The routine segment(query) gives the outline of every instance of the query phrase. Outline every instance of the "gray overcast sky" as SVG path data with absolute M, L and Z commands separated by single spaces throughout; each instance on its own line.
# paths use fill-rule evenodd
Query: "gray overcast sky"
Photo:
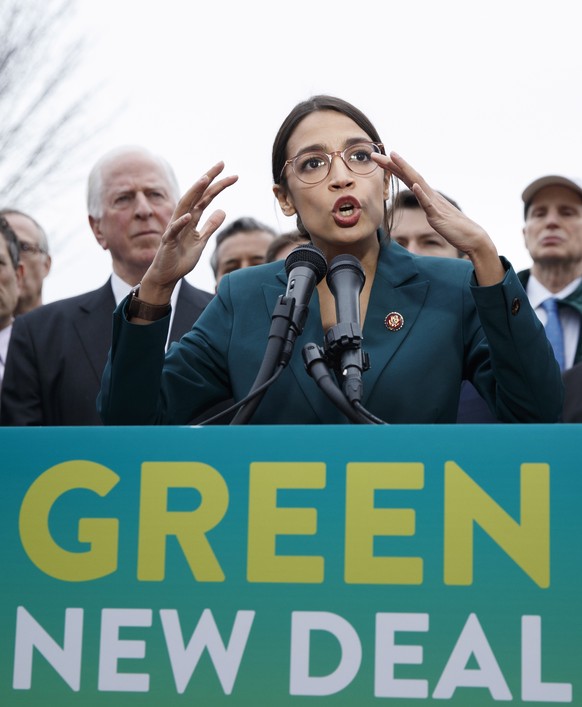
M 432 185 L 456 199 L 467 214 L 488 230 L 499 250 L 521 269 L 531 262 L 522 244 L 522 189 L 537 176 L 554 172 L 582 176 L 580 127 L 582 123 L 580 19 L 573 0 L 490 0 L 486 4 L 459 0 L 417 0 L 413 2 L 378 0 L 294 0 L 290 3 L 166 0 L 162 3 L 145 0 L 77 0 L 77 16 L 70 21 L 70 32 L 89 38 L 73 91 L 102 83 L 98 99 L 92 107 L 88 126 L 107 120 L 90 144 L 90 160 L 79 168 L 80 178 L 49 203 L 40 203 L 34 215 L 46 226 L 55 248 L 53 271 L 46 282 L 46 302 L 101 286 L 110 272 L 110 258 L 97 244 L 86 222 L 85 179 L 94 160 L 102 153 L 121 144 L 138 143 L 164 155 L 174 166 L 183 191 L 217 160 L 224 159 L 227 173 L 239 173 L 240 181 L 215 203 L 227 212 L 227 222 L 242 215 L 253 215 L 283 232 L 295 224 L 280 214 L 271 191 L 270 152 L 273 138 L 283 118 L 296 103 L 315 93 L 332 93 L 359 105 L 375 123 L 387 147 L 399 151 Z M 215 284 L 207 261 L 213 248 L 212 240 L 201 263 L 187 279 L 210 291 Z

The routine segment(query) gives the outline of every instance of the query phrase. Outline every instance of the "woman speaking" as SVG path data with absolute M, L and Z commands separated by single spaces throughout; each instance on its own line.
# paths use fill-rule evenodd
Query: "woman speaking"
M 296 216 L 299 229 L 323 255 L 329 266 L 339 255 L 360 265 L 362 272 L 358 322 L 367 363 L 362 368 L 361 408 L 369 413 L 367 419 L 393 423 L 454 423 L 463 379 L 471 380 L 500 422 L 543 423 L 559 421 L 562 399 L 560 372 L 544 332 L 510 264 L 499 256 L 489 235 L 434 190 L 406 161 L 391 151 L 387 156 L 382 140 L 369 119 L 353 105 L 332 96 L 316 96 L 297 105 L 285 119 L 276 136 L 272 153 L 273 191 L 285 216 Z M 180 200 L 153 262 L 139 286 L 115 311 L 112 347 L 97 406 L 105 424 L 187 424 L 226 400 L 242 401 L 252 388 L 262 365 L 276 310 L 289 291 L 288 274 L 280 261 L 238 271 L 223 278 L 216 295 L 191 330 L 165 354 L 171 293 L 176 283 L 195 267 L 207 242 L 226 216 L 217 210 L 201 224 L 203 213 L 219 193 L 236 182 L 237 176 L 219 178 L 225 166 L 220 162 L 199 179 Z M 351 419 L 315 382 L 305 363 L 305 343 L 322 344 L 339 327 L 336 294 L 325 276 L 316 282 L 304 327 L 286 363 L 264 390 L 249 422 L 256 424 L 343 424 Z M 431 226 L 456 248 L 466 254 L 469 260 L 415 256 L 390 240 L 387 203 L 396 177 L 415 193 Z

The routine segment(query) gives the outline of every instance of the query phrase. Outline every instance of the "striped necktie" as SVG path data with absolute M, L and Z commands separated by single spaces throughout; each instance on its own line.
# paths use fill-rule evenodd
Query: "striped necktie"
M 555 357 L 561 370 L 565 369 L 564 340 L 563 331 L 558 311 L 558 300 L 555 298 L 549 298 L 540 304 L 547 313 L 547 321 L 545 327 L 547 337 L 554 351 Z

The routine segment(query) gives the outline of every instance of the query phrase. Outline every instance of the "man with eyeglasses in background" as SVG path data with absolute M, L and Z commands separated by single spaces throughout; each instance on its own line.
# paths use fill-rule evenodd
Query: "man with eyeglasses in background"
M 20 249 L 20 258 L 23 265 L 23 277 L 21 291 L 15 314 L 19 315 L 32 310 L 42 305 L 42 291 L 44 279 L 48 276 L 51 268 L 51 259 L 47 235 L 44 230 L 34 218 L 20 210 L 11 208 L 0 209 L 0 215 L 4 217 L 18 238 Z
M 0 389 L 2 385 L 8 346 L 14 319 L 14 313 L 20 291 L 23 267 L 19 261 L 19 248 L 17 236 L 4 217 L 0 215 Z

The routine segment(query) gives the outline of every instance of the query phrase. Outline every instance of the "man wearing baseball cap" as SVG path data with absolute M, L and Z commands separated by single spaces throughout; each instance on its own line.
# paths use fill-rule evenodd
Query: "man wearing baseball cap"
M 564 410 L 564 421 L 573 421 L 571 410 L 575 407 L 582 409 L 582 179 L 559 175 L 546 175 L 535 180 L 525 188 L 522 195 L 525 221 L 523 232 L 526 247 L 532 259 L 532 268 L 518 273 L 533 307 L 546 328 L 546 332 L 554 348 L 558 362 L 565 373 L 566 395 Z

